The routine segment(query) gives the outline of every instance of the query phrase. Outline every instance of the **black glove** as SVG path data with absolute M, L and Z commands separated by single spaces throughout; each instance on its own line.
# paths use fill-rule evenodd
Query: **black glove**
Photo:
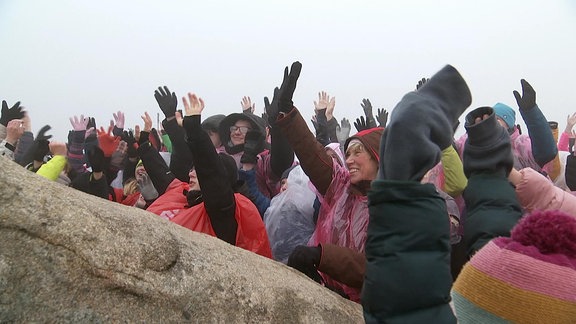
M 268 98 L 269 97 L 264 97 L 264 104 L 265 112 L 268 118 L 268 124 L 273 128 L 278 117 L 278 93 L 279 89 L 277 86 L 274 90 L 274 93 L 273 98 L 271 103 Z
M 290 71 L 287 66 L 284 71 L 284 76 L 283 81 L 279 89 L 277 94 L 278 100 L 277 108 L 278 112 L 289 113 L 293 108 L 293 102 L 292 100 L 294 91 L 295 91 L 297 82 L 302 68 L 302 64 L 296 60 L 291 66 Z
M 22 119 L 24 116 L 24 112 L 22 111 L 22 107 L 20 107 L 20 102 L 16 102 L 11 108 L 9 108 L 7 103 L 4 99 L 2 102 L 2 106 L 0 120 L 0 124 L 7 126 L 8 122 L 15 119 Z
M 86 129 L 88 129 L 93 128 L 94 130 L 93 134 L 96 134 L 96 125 L 95 118 L 91 117 L 87 117 L 89 120 L 87 124 Z
M 428 78 L 421 78 L 423 79 L 419 80 L 416 86 L 416 90 L 418 90 L 430 79 Z
M 36 140 L 45 140 L 45 141 L 49 140 L 52 136 L 53 135 L 46 135 L 46 132 L 50 130 L 52 126 L 46 125 L 41 128 L 41 129 L 38 133 L 35 139 Z
M 35 140 L 36 144 L 35 146 L 35 150 L 33 153 L 33 157 L 34 161 L 38 161 L 42 162 L 44 161 L 44 157 L 50 152 L 49 145 L 49 141 L 45 140 Z
M 263 151 L 264 147 L 264 142 L 265 142 L 263 134 L 257 130 L 249 130 L 245 136 L 244 151 L 240 161 L 241 163 L 245 163 L 256 164 L 257 162 L 257 155 Z
M 522 79 L 521 81 L 522 89 L 522 97 L 515 89 L 513 92 L 518 105 L 521 110 L 528 110 L 533 108 L 536 104 L 536 92 L 532 87 L 526 80 Z
M 386 127 L 386 126 L 388 119 L 388 114 L 387 110 L 382 108 L 383 109 L 378 109 L 378 112 L 376 118 L 377 119 L 379 123 L 379 127 Z
M 160 87 L 155 91 L 154 95 L 157 102 L 160 108 L 163 112 L 166 118 L 175 116 L 175 114 L 178 102 L 177 98 L 174 92 L 170 92 L 167 86 L 162 87 L 164 88 Z
M 296 247 L 290 255 L 288 259 L 287 265 L 296 269 L 303 273 L 318 283 L 322 283 L 322 278 L 319 273 L 317 269 L 319 265 L 322 251 L 321 246 L 314 247 L 304 246 L 301 245 Z
M 367 122 L 364 118 L 364 116 L 360 116 L 362 117 L 356 119 L 356 122 L 354 122 L 354 125 L 358 132 L 365 130 L 370 128 Z
M 100 148 L 101 147 L 95 146 L 89 151 L 88 152 L 88 159 L 93 172 L 102 172 L 104 169 L 105 160 L 104 153 Z
M 138 157 L 138 153 L 137 150 L 134 145 L 136 142 L 132 129 L 128 131 L 124 131 L 122 136 L 121 139 L 127 143 L 127 154 L 129 158 L 134 158 Z

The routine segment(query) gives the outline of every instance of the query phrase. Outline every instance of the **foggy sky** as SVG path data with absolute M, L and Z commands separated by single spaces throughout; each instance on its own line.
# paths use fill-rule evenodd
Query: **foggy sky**
M 375 108 L 391 110 L 405 93 L 412 90 L 419 78 L 428 77 L 446 64 L 453 64 L 468 82 L 473 94 L 472 108 L 503 102 L 518 110 L 511 91 L 520 89 L 520 78 L 528 80 L 537 91 L 537 102 L 549 120 L 557 120 L 563 130 L 568 113 L 576 112 L 576 102 L 573 98 L 576 72 L 576 2 L 567 0 L 547 1 L 203 1 L 76 1 L 69 0 L 33 1 L 0 0 L 0 98 L 12 103 L 20 100 L 30 113 L 34 132 L 49 123 L 55 139 L 64 141 L 70 128 L 69 117 L 82 114 L 94 116 L 99 126 L 108 124 L 113 112 L 123 110 L 127 116 L 127 128 L 142 123 L 140 117 L 144 111 L 163 117 L 153 97 L 154 90 L 161 85 L 167 85 L 181 97 L 188 91 L 196 93 L 207 102 L 203 117 L 219 113 L 239 112 L 241 98 L 246 95 L 256 102 L 256 114 L 263 113 L 263 96 L 272 96 L 273 88 L 281 83 L 283 68 L 296 60 L 302 62 L 303 68 L 293 102 L 309 120 L 319 91 L 324 90 L 336 97 L 335 117 L 354 119 L 362 115 L 361 98 L 370 98 Z

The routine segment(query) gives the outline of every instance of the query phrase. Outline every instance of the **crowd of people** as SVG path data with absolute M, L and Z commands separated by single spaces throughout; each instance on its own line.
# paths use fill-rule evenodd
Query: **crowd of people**
M 375 116 L 370 99 L 361 100 L 363 114 L 353 124 L 357 132 L 350 136 L 351 121 L 334 117 L 335 99 L 322 90 L 315 101 L 312 131 L 292 101 L 302 65 L 297 61 L 285 69 L 282 84 L 274 89 L 272 100 L 264 97 L 265 113 L 258 117 L 250 97 L 241 98 L 242 112 L 204 117 L 205 100 L 190 92 L 181 99 L 184 110 L 178 110 L 179 98 L 164 85 L 153 93 L 164 118 L 160 131 L 153 128 L 149 113 L 142 114 L 143 127 L 125 128 L 123 111 L 115 112 L 108 128 L 97 128 L 94 118 L 73 115 L 67 143 L 50 141 L 48 124 L 33 136 L 29 116 L 19 102 L 11 106 L 3 100 L 0 122 L 0 155 L 43 177 L 114 202 L 143 209 L 193 231 L 209 234 L 236 246 L 289 265 L 343 297 L 362 304 L 366 321 L 410 323 L 494 322 L 499 321 L 573 323 L 576 319 L 576 188 L 576 159 L 574 152 L 576 113 L 567 117 L 565 130 L 560 133 L 558 122 L 548 121 L 536 101 L 536 92 L 526 80 L 521 80 L 521 92 L 513 91 L 519 109 L 501 103 L 477 108 L 465 116 L 465 135 L 454 138 L 460 116 L 471 105 L 471 91 L 455 67 L 447 66 L 430 78 L 419 80 L 415 90 L 406 94 L 391 112 L 378 108 Z M 524 131 L 516 123 L 517 110 L 527 126 Z

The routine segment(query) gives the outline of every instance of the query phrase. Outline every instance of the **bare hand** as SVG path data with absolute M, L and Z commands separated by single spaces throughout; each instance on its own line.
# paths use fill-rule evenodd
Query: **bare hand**
M 197 97 L 197 95 L 193 93 L 188 93 L 188 101 L 185 96 L 182 99 L 184 104 L 185 110 L 185 114 L 188 116 L 196 115 L 200 115 L 203 110 L 205 106 L 204 102 L 202 98 Z
M 147 112 L 144 112 L 146 113 L 142 116 L 141 117 L 144 122 L 144 126 L 143 131 L 150 132 L 152 128 L 152 125 L 153 123 L 151 118 Z
M 252 103 L 250 97 L 248 96 L 244 96 L 242 99 L 241 103 L 242 109 L 244 113 L 251 113 L 253 114 L 255 110 L 255 103 Z
M 119 111 L 117 113 L 113 113 L 114 121 L 116 127 L 122 129 L 124 128 L 125 120 L 125 116 L 123 112 Z
M 326 113 L 325 113 L 327 121 L 331 120 L 333 118 L 333 114 L 335 106 L 335 97 L 332 97 L 328 102 Z
M 565 131 L 566 133 L 571 134 L 573 128 L 576 123 L 576 113 L 571 114 L 573 115 L 568 115 L 567 118 L 567 123 Z
M 318 111 L 318 110 L 327 109 L 328 104 L 329 100 L 330 100 L 328 94 L 324 91 L 322 91 L 318 93 L 318 102 L 314 101 L 315 110 Z
M 74 131 L 84 131 L 88 128 L 87 127 L 89 120 L 88 118 L 84 118 L 83 114 L 79 116 L 81 117 L 75 116 L 69 118 L 71 124 Z
M 23 135 L 24 131 L 23 121 L 20 119 L 13 119 L 9 121 L 8 122 L 6 128 L 6 139 L 5 137 L 6 142 L 11 143 L 9 144 L 15 145 L 19 138 Z

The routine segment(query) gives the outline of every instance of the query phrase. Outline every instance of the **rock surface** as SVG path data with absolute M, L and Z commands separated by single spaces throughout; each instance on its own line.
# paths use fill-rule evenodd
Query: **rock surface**
M 153 214 L 107 201 L 46 180 L 26 170 L 5 158 L 0 158 L 0 322 L 170 322 L 225 323 L 267 322 L 282 323 L 363 323 L 361 306 L 340 297 L 284 265 L 235 247 L 209 236 L 193 232 L 164 220 Z

